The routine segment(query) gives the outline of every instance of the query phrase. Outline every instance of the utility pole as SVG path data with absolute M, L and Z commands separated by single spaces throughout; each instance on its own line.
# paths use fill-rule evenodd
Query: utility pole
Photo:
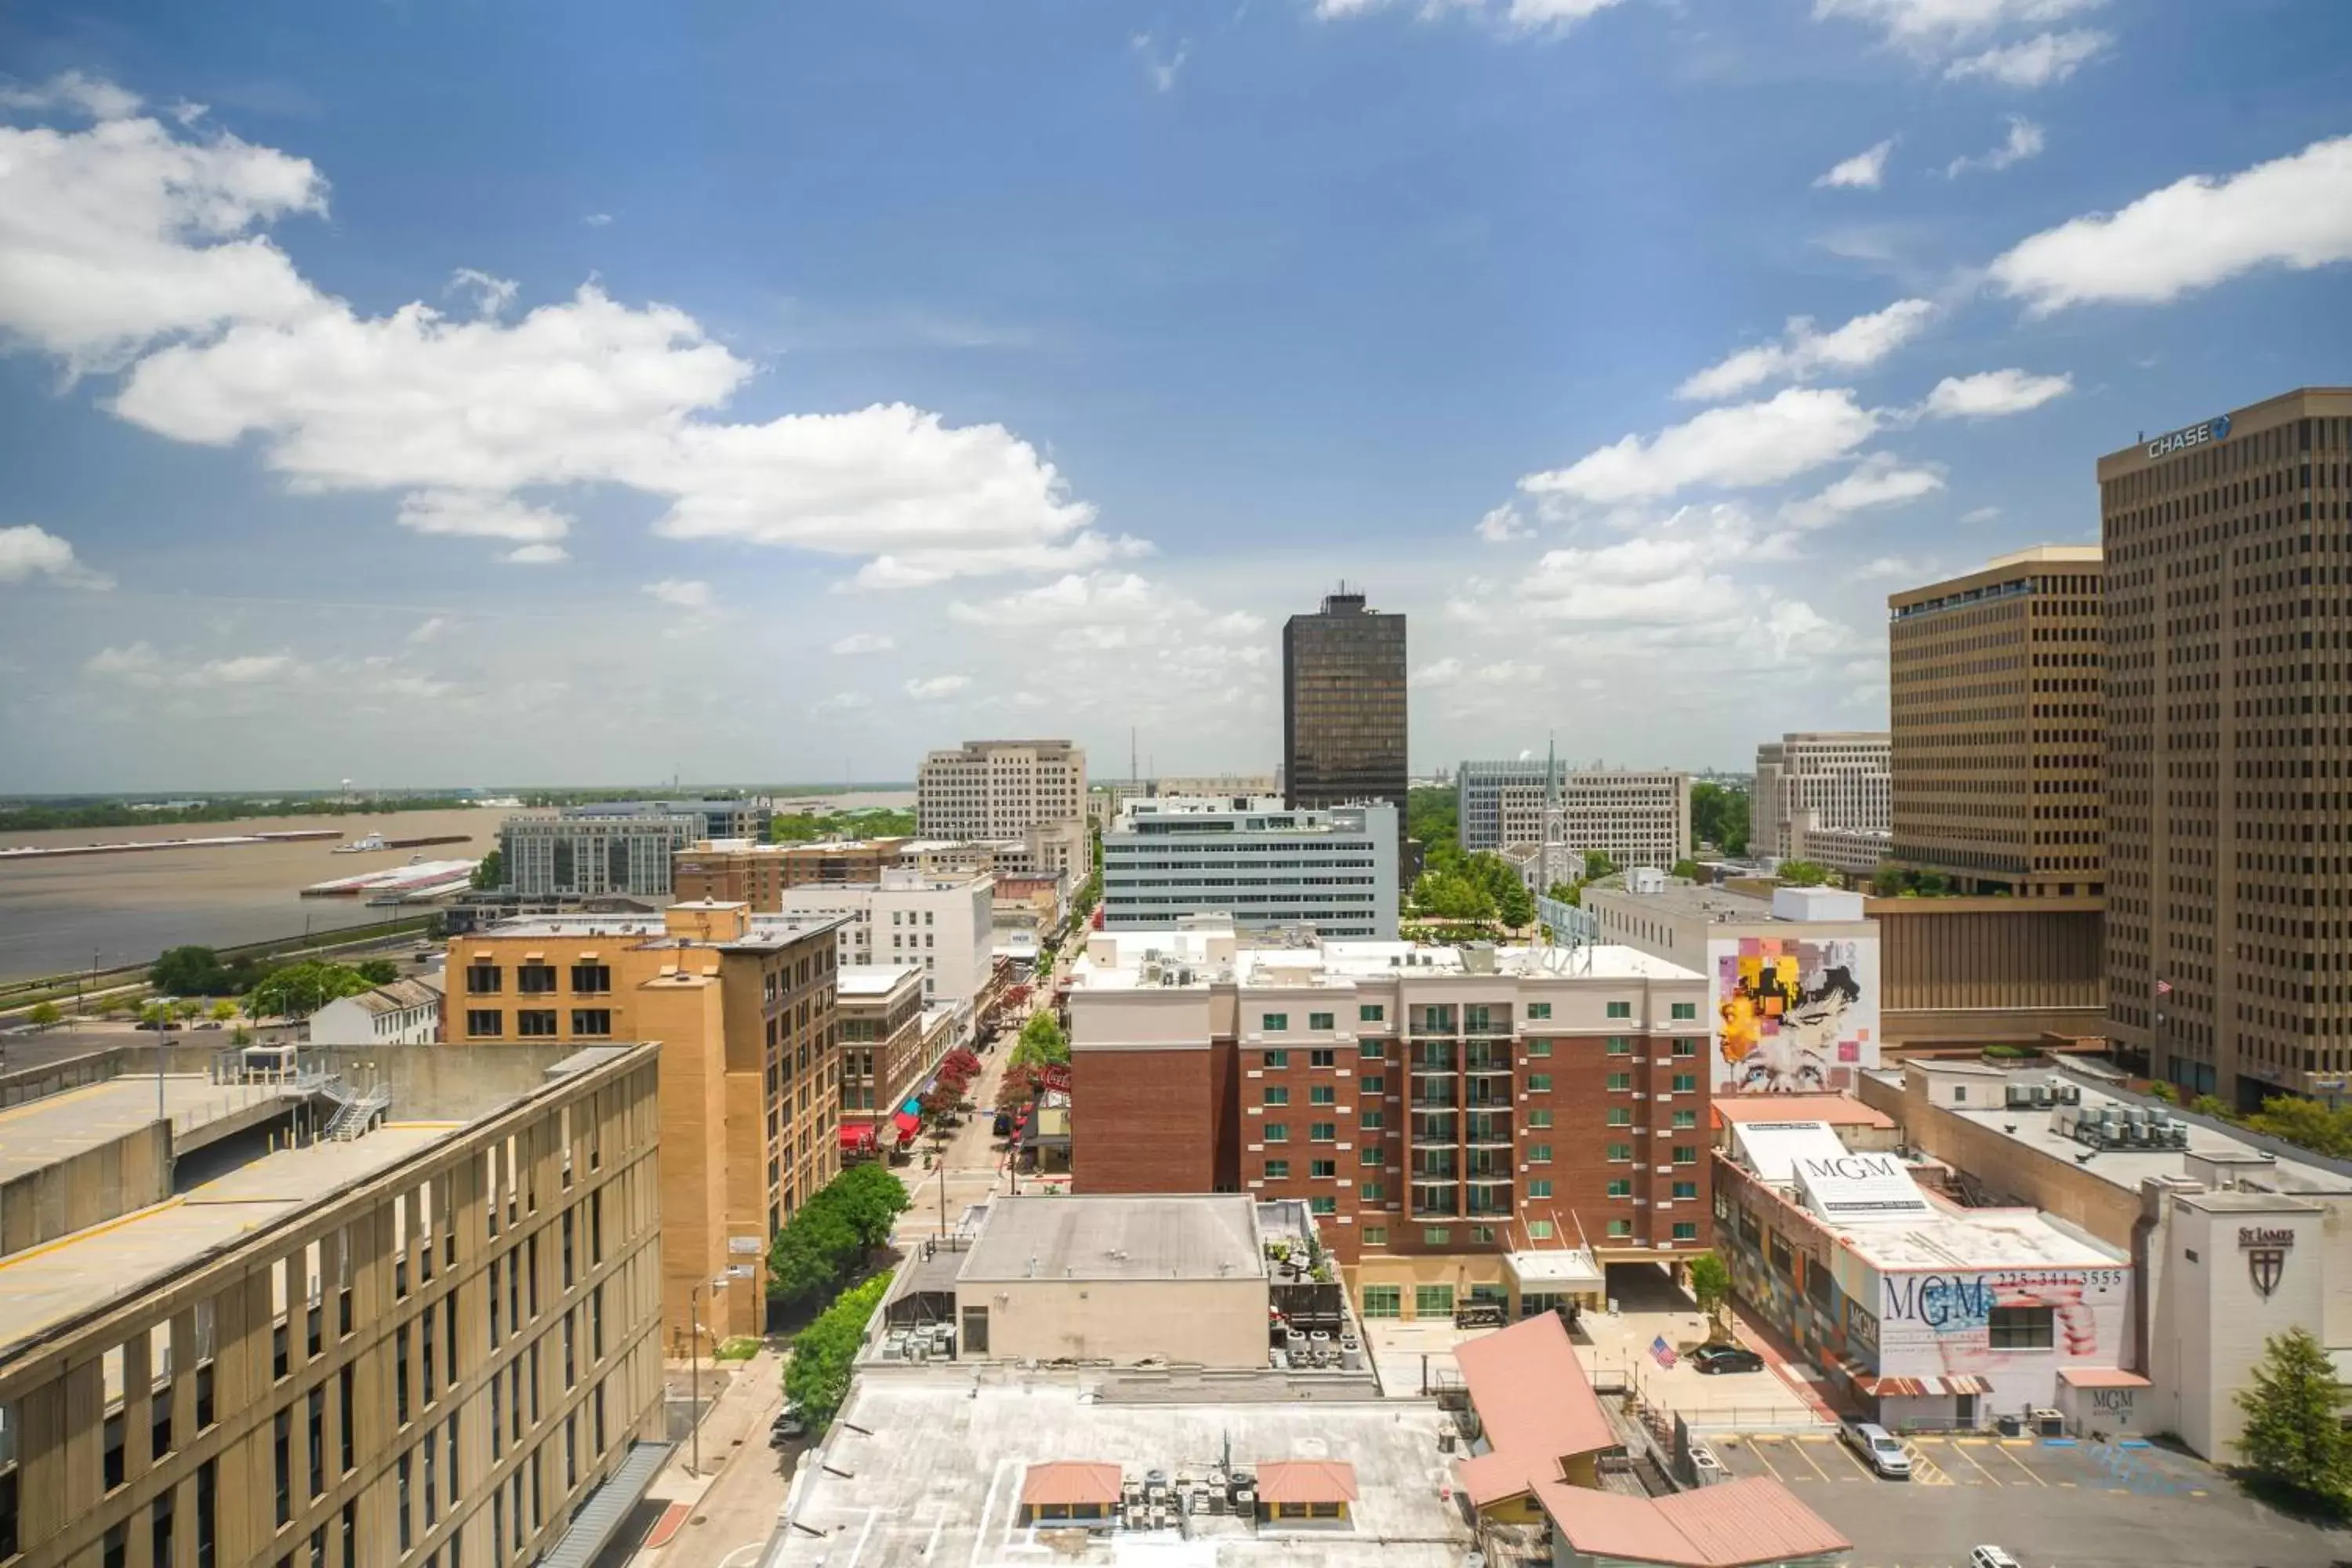
M 700 1418 L 698 1352 L 700 1332 L 698 1319 L 698 1297 L 700 1287 L 698 1282 L 689 1289 L 689 1343 L 691 1387 L 690 1402 L 691 1447 L 690 1472 L 699 1476 L 699 1426 Z

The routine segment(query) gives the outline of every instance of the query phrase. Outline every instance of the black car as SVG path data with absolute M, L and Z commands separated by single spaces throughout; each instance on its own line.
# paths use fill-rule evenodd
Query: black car
M 1699 1372 L 1705 1374 L 1763 1371 L 1765 1364 L 1763 1357 L 1741 1346 L 1724 1344 L 1708 1344 L 1692 1352 L 1690 1359 Z

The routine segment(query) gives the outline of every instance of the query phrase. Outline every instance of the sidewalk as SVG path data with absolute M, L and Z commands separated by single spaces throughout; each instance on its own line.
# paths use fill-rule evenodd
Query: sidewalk
M 1772 1329 L 1750 1317 L 1737 1300 L 1731 1306 L 1735 1330 L 1741 1342 L 1762 1356 L 1775 1374 L 1824 1420 L 1834 1422 L 1853 1413 L 1841 1408 L 1832 1384 L 1799 1354 L 1795 1347 Z
M 640 1568 L 714 1568 L 730 1558 L 738 1567 L 756 1560 L 754 1548 L 769 1540 L 786 1496 L 789 1472 L 768 1439 L 770 1424 L 782 1405 L 781 1381 L 785 1359 L 770 1346 L 747 1362 L 728 1363 L 733 1377 L 728 1388 L 707 1407 L 699 1430 L 700 1472 L 694 1469 L 695 1438 L 681 1441 L 669 1465 L 656 1478 L 639 1511 L 646 1529 L 625 1555 L 610 1550 L 604 1562 Z M 689 1363 L 667 1362 L 665 1373 L 681 1387 L 688 1381 Z M 705 1362 L 702 1372 L 708 1380 L 712 1367 Z

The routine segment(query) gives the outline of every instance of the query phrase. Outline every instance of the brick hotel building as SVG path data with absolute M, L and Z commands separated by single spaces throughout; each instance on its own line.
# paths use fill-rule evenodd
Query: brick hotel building
M 1706 982 L 1701 975 L 1621 945 L 1558 952 L 1360 941 L 1255 949 L 1240 945 L 1228 921 L 1208 918 L 1157 931 L 1096 932 L 1067 991 L 1075 1092 L 1085 1109 L 1073 1126 L 1076 1185 L 1080 1193 L 1237 1192 L 1307 1201 L 1367 1316 L 1444 1317 L 1469 1300 L 1494 1301 L 1522 1316 L 1567 1300 L 1599 1300 L 1608 1263 L 1673 1262 L 1708 1246 Z

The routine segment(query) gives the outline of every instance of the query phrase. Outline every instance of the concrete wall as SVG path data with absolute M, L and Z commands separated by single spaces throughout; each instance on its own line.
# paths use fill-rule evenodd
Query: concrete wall
M 158 1121 L 62 1162 L 29 1173 L 0 1187 L 0 1255 L 12 1254 L 169 1198 L 172 1189 L 172 1148 L 168 1125 Z
M 2043 1033 L 2104 1035 L 2103 903 L 2095 898 L 2021 900 L 2011 898 L 1874 899 L 1864 907 L 1879 924 L 1881 942 L 1882 1025 L 1888 1046 L 2037 1042 Z
M 100 1050 L 34 1067 L 27 1067 L 0 1076 L 0 1110 L 68 1089 L 110 1079 L 121 1072 L 122 1065 L 120 1054 L 114 1051 Z
M 1153 1357 L 1214 1367 L 1262 1368 L 1267 1361 L 1268 1290 L 1265 1279 L 1253 1276 L 1222 1280 L 1091 1280 L 1047 1279 L 965 1282 L 958 1285 L 959 1325 L 969 1310 L 985 1307 L 989 1314 L 989 1358 L 995 1360 L 1106 1360 L 1127 1363 Z

